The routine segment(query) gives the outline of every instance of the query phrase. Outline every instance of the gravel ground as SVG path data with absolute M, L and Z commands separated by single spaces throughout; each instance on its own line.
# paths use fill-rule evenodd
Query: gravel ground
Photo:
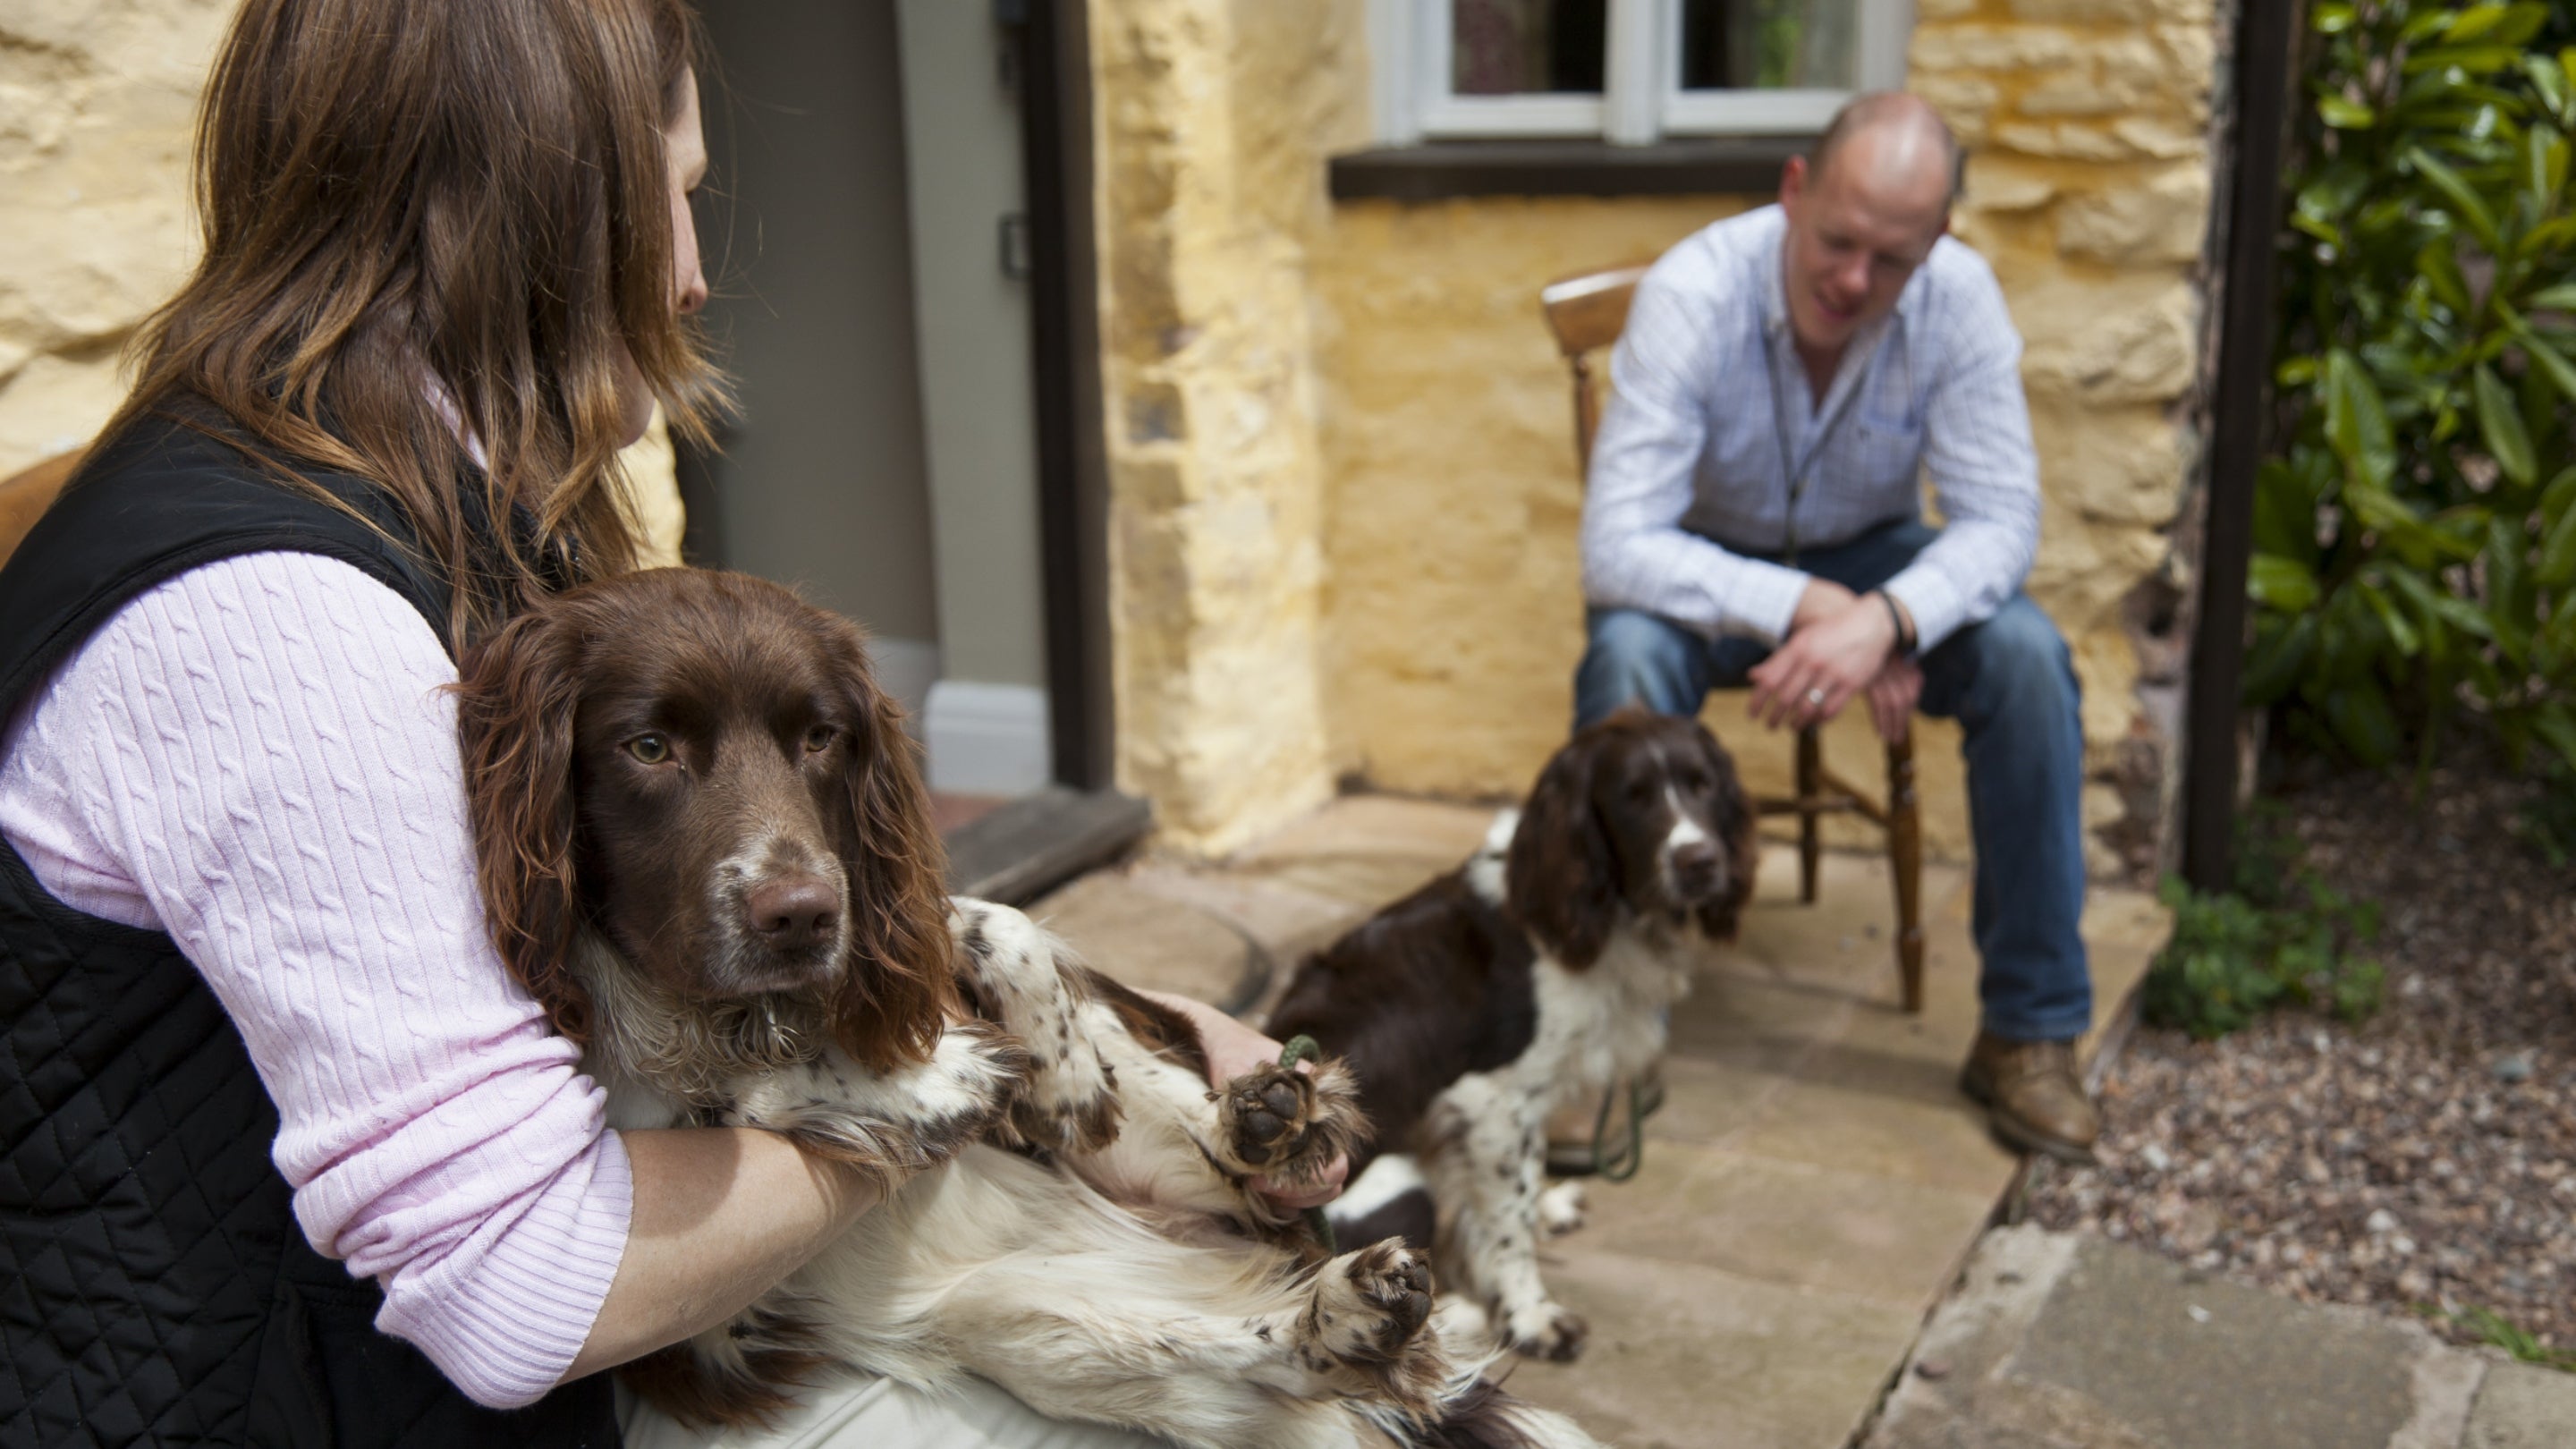
M 2403 1312 L 2487 1310 L 2560 1350 L 2576 1348 L 2576 871 L 2548 866 L 2515 832 L 2516 812 L 2533 788 L 2490 762 L 2437 770 L 2420 811 L 2409 802 L 2407 778 L 2341 777 L 2287 797 L 2309 863 L 2332 884 L 2384 907 L 2376 954 L 2388 970 L 2386 1006 L 2358 1028 L 2295 1007 L 2213 1044 L 2142 1026 L 2104 1083 L 2104 1166 L 2051 1172 L 2033 1186 L 2029 1214 L 2049 1227 L 2085 1229 L 2152 1248 L 2193 1267 L 2284 1290 L 2304 1300 L 2354 1303 Z M 2438 1325 L 2465 1343 L 2476 1333 L 2447 1321 Z

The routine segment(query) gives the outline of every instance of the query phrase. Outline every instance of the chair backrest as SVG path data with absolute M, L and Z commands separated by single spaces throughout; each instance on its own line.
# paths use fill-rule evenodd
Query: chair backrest
M 4 563 L 47 508 L 85 456 L 86 448 L 53 457 L 0 481 L 0 563 Z
M 1599 387 L 1591 363 L 1592 355 L 1614 344 L 1624 327 L 1637 285 L 1648 269 L 1641 265 L 1581 273 L 1554 281 L 1539 292 L 1544 315 L 1572 374 L 1578 466 L 1587 471 L 1600 413 Z

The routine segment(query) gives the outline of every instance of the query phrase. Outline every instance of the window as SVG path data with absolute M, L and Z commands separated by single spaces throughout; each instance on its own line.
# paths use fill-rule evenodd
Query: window
M 1667 136 L 1798 133 L 1819 130 L 1850 93 L 1902 85 L 1913 0 L 1371 0 L 1378 139 L 1385 146 L 1463 137 L 1596 137 L 1620 144 L 1645 144 Z

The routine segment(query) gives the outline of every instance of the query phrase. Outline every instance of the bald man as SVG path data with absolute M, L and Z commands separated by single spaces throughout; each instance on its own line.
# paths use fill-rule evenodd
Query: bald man
M 1892 739 L 1915 710 L 1961 721 L 1976 863 L 1973 930 L 1981 958 L 1982 1031 L 1961 1079 L 2010 1143 L 2087 1162 L 2098 1130 L 2070 1048 L 2092 1017 L 2088 963 L 2078 927 L 2086 886 L 2079 802 L 2084 754 L 2070 654 L 2053 624 L 2020 590 L 2035 553 L 2040 510 L 2036 466 L 2018 368 L 2021 346 L 1989 266 L 1946 232 L 1959 152 L 1940 118 L 1913 96 L 1881 93 L 1852 101 L 1806 157 L 1787 162 L 1777 204 L 1714 224 L 1674 247 L 1645 276 L 1612 361 L 1613 392 L 1591 459 L 1582 537 L 1589 645 L 1576 677 L 1577 728 L 1630 703 L 1695 715 L 1710 688 L 1750 683 L 1753 714 L 1772 728 L 1810 725 L 1859 707 Z M 1928 472 L 1944 524 L 1922 520 L 1919 479 Z

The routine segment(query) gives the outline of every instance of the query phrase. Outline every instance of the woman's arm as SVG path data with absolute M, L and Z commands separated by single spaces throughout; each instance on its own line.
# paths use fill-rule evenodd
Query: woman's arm
M 36 702 L 0 765 L 0 832 L 45 843 L 30 859 L 45 887 L 101 914 L 169 932 L 204 975 L 239 1029 L 282 1120 L 274 1155 L 309 1240 L 386 1289 L 378 1327 L 418 1344 L 469 1397 L 500 1407 L 529 1402 L 569 1374 L 676 1339 L 750 1297 L 867 1205 L 838 1172 L 809 1168 L 789 1144 L 748 1132 L 607 1133 L 601 1092 L 493 952 L 476 888 L 447 658 L 425 621 L 396 595 L 349 565 L 309 554 L 248 555 L 192 570 L 136 598 L 90 638 Z
M 631 1130 L 620 1134 L 633 1169 L 633 1204 L 625 1250 L 586 1342 L 563 1377 L 576 1378 L 629 1360 L 722 1323 L 799 1266 L 879 1200 L 876 1188 L 843 1165 L 808 1156 L 780 1134 L 749 1128 Z

